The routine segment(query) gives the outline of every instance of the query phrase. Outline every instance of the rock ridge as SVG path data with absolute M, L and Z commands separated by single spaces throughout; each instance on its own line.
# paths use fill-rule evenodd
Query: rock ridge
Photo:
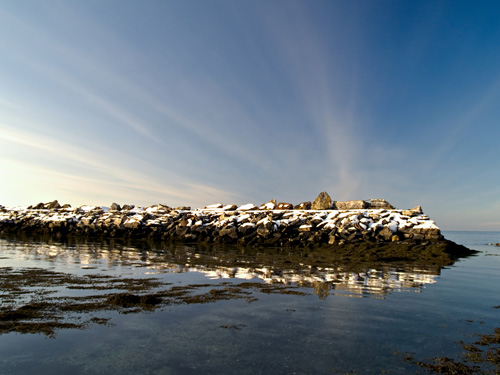
M 6 208 L 0 205 L 0 233 L 14 233 L 47 234 L 58 238 L 67 237 L 153 239 L 167 242 L 235 244 L 249 246 L 309 247 L 326 246 L 338 246 L 362 242 L 379 244 L 400 242 L 416 244 L 423 244 L 444 241 L 439 228 L 418 206 L 408 210 L 396 209 L 384 199 L 361 200 L 341 202 L 333 200 L 323 191 L 314 202 L 303 202 L 295 206 L 290 203 L 273 200 L 259 206 L 248 204 L 240 206 L 216 204 L 197 209 L 186 207 L 172 208 L 162 204 L 145 207 L 112 203 L 110 207 L 84 206 L 73 208 L 69 205 L 61 205 L 56 201 L 25 207 Z

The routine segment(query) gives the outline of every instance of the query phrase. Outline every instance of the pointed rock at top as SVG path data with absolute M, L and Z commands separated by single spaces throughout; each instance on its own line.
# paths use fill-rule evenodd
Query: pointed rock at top
M 57 200 L 55 200 L 51 202 L 45 204 L 45 208 L 48 209 L 59 209 L 61 207 Z
M 331 209 L 332 207 L 332 202 L 333 204 L 331 197 L 325 192 L 321 192 L 312 204 L 311 209 L 316 210 L 322 210 Z

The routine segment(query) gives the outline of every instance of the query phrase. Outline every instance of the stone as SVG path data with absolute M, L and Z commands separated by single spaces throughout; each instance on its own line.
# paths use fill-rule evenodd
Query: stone
M 261 205 L 259 209 L 262 210 L 274 210 L 276 208 L 277 202 L 276 204 L 276 199 L 271 199 L 270 201 Z
M 222 205 L 224 204 L 219 203 L 210 205 L 204 207 L 204 209 L 220 209 L 224 206 Z
M 281 210 L 289 210 L 293 209 L 293 205 L 289 203 L 283 202 L 281 202 L 277 204 L 276 209 Z
M 384 227 L 379 233 L 379 234 L 383 239 L 387 241 L 391 241 L 394 234 L 393 233 L 388 227 Z
M 331 209 L 332 207 L 332 200 L 330 196 L 325 192 L 321 192 L 311 205 L 311 209 L 314 210 L 324 210 Z
M 180 207 L 176 207 L 175 210 L 180 211 L 190 211 L 191 209 L 191 207 L 187 206 L 178 206 Z
M 311 202 L 309 201 L 305 202 L 302 202 L 295 206 L 294 209 L 303 210 L 310 210 L 311 208 Z
M 394 209 L 395 207 L 393 206 L 388 202 L 384 199 L 370 199 L 369 208 L 372 209 Z
M 119 211 L 121 210 L 121 206 L 120 205 L 116 203 L 113 203 L 111 204 L 109 209 L 112 211 Z
M 48 209 L 59 209 L 61 207 L 57 200 L 55 200 L 51 202 L 45 204 L 45 208 Z
M 122 210 L 131 210 L 136 206 L 132 205 L 125 204 L 122 208 Z
M 366 201 L 362 200 L 354 200 L 350 201 L 338 201 L 334 202 L 334 206 L 339 210 L 345 210 L 360 209 L 364 209 L 368 208 L 368 204 Z
M 419 214 L 423 214 L 423 211 L 421 206 L 419 205 L 420 206 L 416 206 L 410 209 L 410 211 L 415 212 Z
M 225 227 L 219 231 L 219 235 L 220 237 L 224 237 L 226 236 L 232 239 L 237 239 L 238 237 L 237 228 L 235 227 Z

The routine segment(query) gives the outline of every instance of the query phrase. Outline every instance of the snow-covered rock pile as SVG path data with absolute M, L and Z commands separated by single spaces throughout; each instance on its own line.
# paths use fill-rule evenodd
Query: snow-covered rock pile
M 123 238 L 147 238 L 165 241 L 215 243 L 234 243 L 253 246 L 328 246 L 362 242 L 409 242 L 413 243 L 442 241 L 443 238 L 437 225 L 417 207 L 407 210 L 395 209 L 383 199 L 373 199 L 369 201 L 329 202 L 323 194 L 323 209 L 309 209 L 318 207 L 317 202 L 303 202 L 296 206 L 287 203 L 272 201 L 259 206 L 249 204 L 241 206 L 217 204 L 193 210 L 188 207 L 171 208 L 165 205 L 158 205 L 142 208 L 127 205 L 122 207 L 114 202 L 110 207 L 84 206 L 73 209 L 68 205 L 60 206 L 57 201 L 28 207 L 0 208 L 0 232 L 18 232 L 34 234 L 51 234 L 59 237 L 74 236 Z

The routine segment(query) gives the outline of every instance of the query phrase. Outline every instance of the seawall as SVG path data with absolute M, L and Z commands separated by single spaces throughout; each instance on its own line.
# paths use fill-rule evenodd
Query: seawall
M 321 246 L 338 246 L 363 242 L 376 244 L 391 243 L 424 244 L 442 242 L 444 238 L 435 223 L 418 207 L 407 210 L 391 208 L 378 208 L 371 207 L 343 209 L 334 208 L 322 209 L 301 209 L 270 202 L 259 207 L 248 205 L 238 207 L 234 205 L 212 205 L 199 210 L 186 207 L 171 208 L 164 205 L 156 205 L 143 208 L 113 204 L 110 208 L 93 206 L 84 206 L 76 208 L 54 202 L 27 207 L 7 208 L 0 205 L 0 232 L 5 234 L 22 233 L 37 235 L 49 235 L 59 238 L 72 237 L 150 239 L 168 242 L 237 244 L 248 246 L 310 247 Z

